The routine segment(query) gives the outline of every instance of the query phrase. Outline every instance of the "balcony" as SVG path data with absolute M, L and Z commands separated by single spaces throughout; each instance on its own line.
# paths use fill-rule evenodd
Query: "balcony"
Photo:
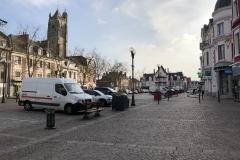
M 210 45 L 210 40 L 206 40 L 202 42 L 202 46 L 205 47 Z

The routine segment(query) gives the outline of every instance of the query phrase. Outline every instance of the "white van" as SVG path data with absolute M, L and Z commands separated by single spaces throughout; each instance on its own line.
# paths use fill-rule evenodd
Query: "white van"
M 78 111 L 81 110 L 85 109 L 84 103 L 88 102 L 92 102 L 92 97 L 88 94 L 84 93 L 80 86 L 75 81 L 71 79 L 57 78 L 23 78 L 19 98 L 19 106 L 23 105 L 25 110 L 29 111 L 36 107 L 37 108 L 48 108 L 65 111 L 68 114 L 73 114 Z M 90 108 L 90 106 L 87 107 Z

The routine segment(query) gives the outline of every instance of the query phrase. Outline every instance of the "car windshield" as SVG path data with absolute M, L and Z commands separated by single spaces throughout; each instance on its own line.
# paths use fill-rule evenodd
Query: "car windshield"
M 117 92 L 111 88 L 108 89 L 112 92 Z
M 80 94 L 84 93 L 80 86 L 78 85 L 80 84 L 74 83 L 66 83 L 64 84 L 68 92 L 72 94 Z

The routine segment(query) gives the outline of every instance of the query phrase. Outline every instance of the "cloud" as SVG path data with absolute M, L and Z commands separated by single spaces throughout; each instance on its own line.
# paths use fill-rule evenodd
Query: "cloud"
M 36 7 L 46 6 L 50 6 L 55 4 L 56 6 L 58 5 L 67 4 L 64 2 L 58 2 L 55 0 L 18 0 L 16 1 L 25 5 L 25 6 L 29 5 L 38 6 Z
M 98 19 L 98 24 L 101 24 L 99 25 L 103 24 L 107 23 L 107 22 L 100 19 Z
M 155 46 L 157 45 L 152 44 L 148 44 L 146 45 L 142 45 L 142 48 L 146 50 L 151 50 L 157 47 Z
M 119 12 L 119 8 L 117 7 L 116 6 L 113 10 L 115 14 L 116 13 Z
M 167 51 L 169 52 L 173 52 L 174 50 L 174 48 L 168 48 Z
M 103 1 L 94 1 L 92 4 L 92 8 L 93 8 L 95 12 L 99 12 L 99 11 L 103 10 L 105 5 Z

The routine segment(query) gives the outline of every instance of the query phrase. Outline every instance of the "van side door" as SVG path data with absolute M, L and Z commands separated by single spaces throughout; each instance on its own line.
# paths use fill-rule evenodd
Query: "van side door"
M 53 84 L 49 83 L 38 83 L 38 87 L 36 95 L 36 99 L 35 103 L 36 107 L 47 108 L 52 108 L 52 92 Z
M 53 98 L 52 105 L 55 109 L 64 110 L 64 107 L 65 105 L 68 101 L 67 97 L 69 96 L 63 94 L 64 92 L 68 94 L 66 90 L 62 84 L 55 84 L 55 85 L 53 89 Z

